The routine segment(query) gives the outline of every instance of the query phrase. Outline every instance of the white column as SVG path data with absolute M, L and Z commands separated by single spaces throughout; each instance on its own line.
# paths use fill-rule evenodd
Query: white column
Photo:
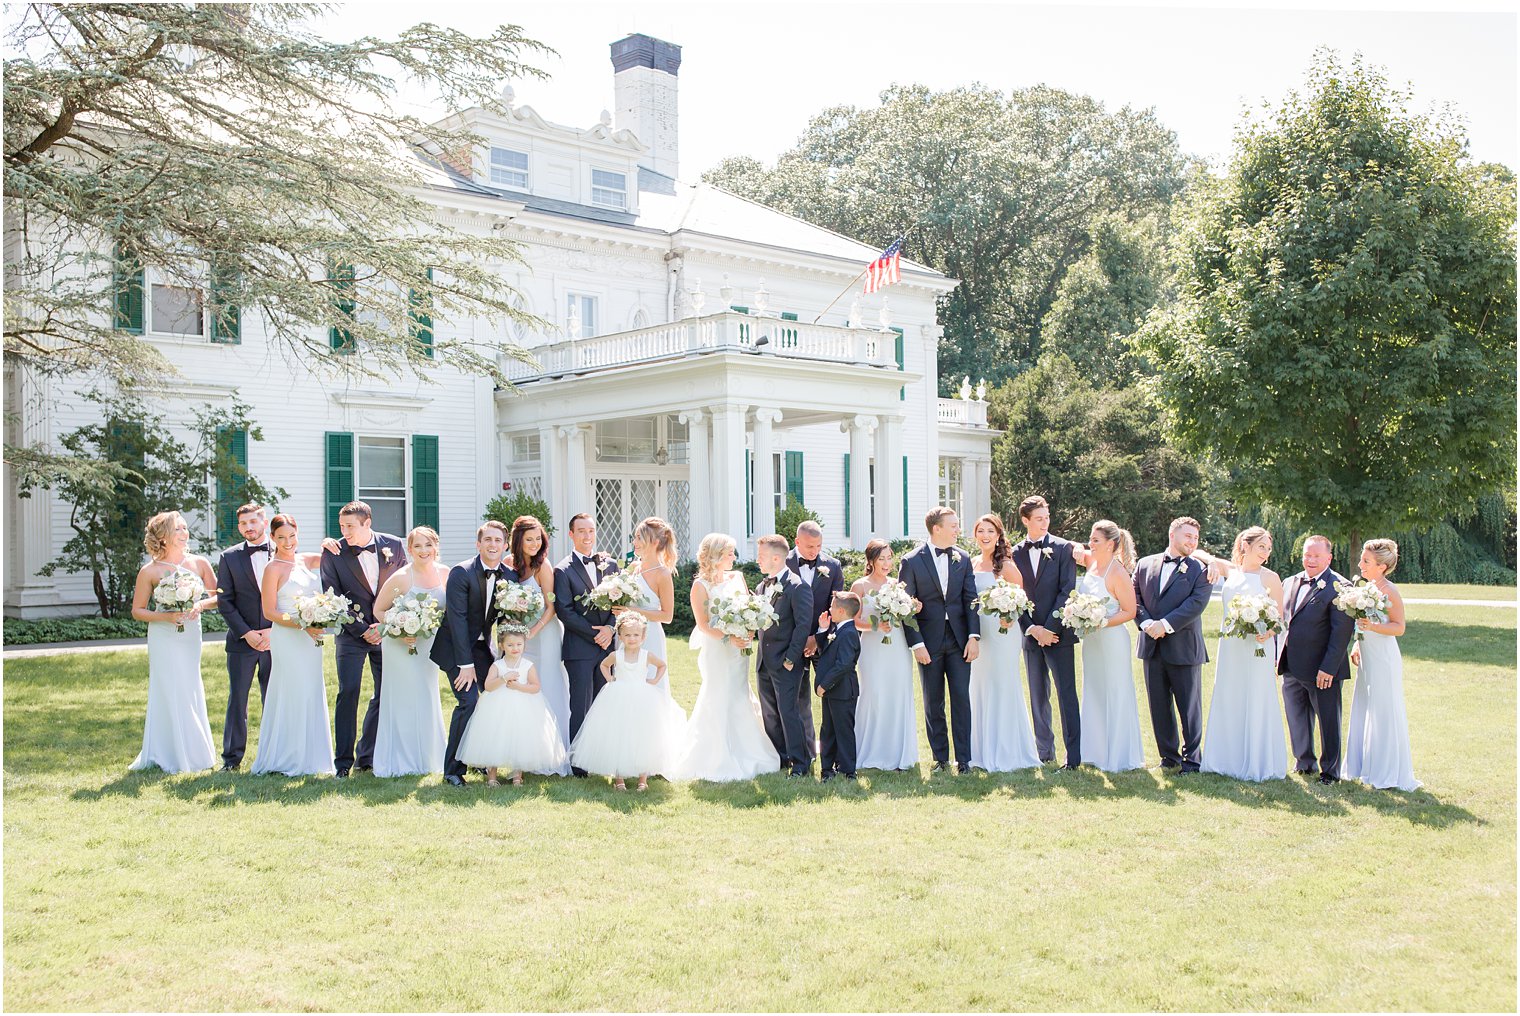
M 731 535 L 739 546 L 741 559 L 752 556 L 746 533 L 745 488 L 745 414 L 748 406 L 741 404 L 713 407 L 711 501 L 713 530 Z
M 590 500 L 586 458 L 585 429 L 579 425 L 560 426 L 557 431 L 565 439 L 564 490 L 565 508 L 564 517 L 566 534 L 570 517 L 583 512 L 593 514 L 595 507 Z
M 689 516 L 690 534 L 693 546 L 681 549 L 683 554 L 694 558 L 701 539 L 712 531 L 712 513 L 711 452 L 707 414 L 702 409 L 692 409 L 679 414 L 679 420 L 688 427 L 688 457 L 690 481 Z
M 939 447 L 938 400 L 938 375 L 937 346 L 943 330 L 938 324 L 921 327 L 921 343 L 925 359 L 924 382 L 921 388 L 924 400 L 921 410 L 925 423 L 924 476 L 929 480 L 921 486 L 915 485 L 913 489 L 918 495 L 929 499 L 929 508 L 938 503 Z M 919 523 L 915 523 L 913 535 L 918 536 L 924 535 L 919 528 Z
M 753 530 L 756 537 L 773 533 L 775 529 L 775 489 L 773 463 L 773 424 L 780 421 L 782 414 L 777 408 L 757 408 L 754 413 L 753 434 L 754 469 L 754 483 L 752 493 Z
M 869 459 L 872 452 L 872 432 L 877 424 L 876 416 L 858 415 L 842 421 L 841 427 L 849 436 L 851 459 L 849 477 L 851 546 L 855 549 L 863 549 L 872 537 L 870 515 Z
M 889 540 L 902 538 L 904 507 L 902 501 L 904 491 L 902 461 L 902 422 L 901 417 L 882 417 L 876 433 L 876 452 L 878 491 L 878 533 Z
M 962 502 L 962 527 L 967 530 L 981 513 L 983 482 L 981 471 L 981 462 L 977 459 L 964 456 L 961 460 L 963 481 Z
M 556 427 L 544 427 L 539 430 L 540 452 L 540 470 L 542 481 L 542 496 L 548 507 L 557 532 L 550 538 L 550 557 L 556 561 L 568 552 L 568 522 L 571 511 L 568 507 L 564 494 L 563 472 L 564 460 L 561 441 Z
M 52 559 L 55 547 L 51 524 L 54 505 L 54 490 L 35 487 L 27 498 L 18 497 L 13 468 L 6 466 L 6 559 L 5 606 L 27 614 L 29 608 L 52 606 L 62 602 L 57 579 L 39 577 L 37 571 Z M 35 446 L 53 450 L 50 387 L 49 379 L 23 366 L 7 370 L 7 404 L 13 415 L 6 423 L 7 439 L 20 446 Z
M 476 504 L 483 505 L 498 493 L 502 482 L 504 458 L 501 454 L 501 444 L 497 431 L 497 415 L 493 385 L 488 379 L 477 379 L 474 385 L 475 406 L 475 473 L 477 489 Z M 468 532 L 459 534 L 464 541 L 473 542 L 474 529 L 478 524 L 472 514 L 467 520 Z M 449 513 L 444 505 L 440 505 L 440 523 L 449 531 Z

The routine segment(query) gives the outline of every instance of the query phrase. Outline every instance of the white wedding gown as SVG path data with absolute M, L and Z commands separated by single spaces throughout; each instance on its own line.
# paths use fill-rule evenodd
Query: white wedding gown
M 324 648 L 316 645 L 304 630 L 276 624 L 270 627 L 271 651 L 271 673 L 259 733 L 257 753 L 251 772 L 255 774 L 278 773 L 291 776 L 335 773 L 323 668 Z M 320 576 L 297 562 L 276 596 L 276 609 L 285 614 L 293 614 L 295 596 L 315 594 L 321 590 Z
M 668 776 L 673 780 L 703 780 L 716 782 L 745 780 L 779 770 L 780 759 L 763 728 L 759 705 L 749 685 L 751 659 L 730 643 L 694 630 L 689 642 L 697 651 L 701 687 L 686 729 L 684 745 Z M 711 597 L 730 595 L 744 588 L 742 577 L 735 573 L 715 587 L 698 578 Z
M 1278 678 L 1276 672 L 1276 640 L 1260 643 L 1251 638 L 1221 636 L 1218 649 L 1215 679 L 1202 750 L 1201 770 L 1252 782 L 1286 778 L 1288 759 Z M 1263 596 L 1267 593 L 1259 573 L 1234 569 L 1220 590 L 1221 607 L 1226 613 L 1235 596 Z M 1258 645 L 1266 650 L 1263 656 L 1254 655 Z
M 149 659 L 148 695 L 142 749 L 128 769 L 135 770 L 157 767 L 169 773 L 211 769 L 216 758 L 207 715 L 201 671 L 202 627 L 200 619 L 186 622 L 181 633 L 174 622 L 149 622 L 147 640 Z

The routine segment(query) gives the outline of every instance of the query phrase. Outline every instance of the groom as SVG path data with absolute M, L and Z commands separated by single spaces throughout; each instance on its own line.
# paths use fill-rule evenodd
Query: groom
M 1205 567 L 1191 556 L 1197 548 L 1200 529 L 1197 520 L 1181 516 L 1170 523 L 1167 553 L 1147 556 L 1139 562 L 1133 580 L 1137 605 L 1136 623 L 1141 632 L 1137 654 L 1142 661 L 1152 723 L 1163 769 L 1179 769 L 1182 775 L 1199 772 L 1203 725 L 1201 705 L 1201 666 L 1208 660 L 1200 619 L 1209 602 L 1213 588 Z M 1177 721 L 1181 721 L 1182 741 L 1179 750 Z
M 920 607 L 915 615 L 917 627 L 907 629 L 907 640 L 919 665 L 927 732 L 936 771 L 947 770 L 950 745 L 947 735 L 944 704 L 947 686 L 952 710 L 950 718 L 958 773 L 969 773 L 971 709 L 969 695 L 971 664 L 979 654 L 980 633 L 971 557 L 954 545 L 960 533 L 958 516 L 951 508 L 941 506 L 931 509 L 924 517 L 930 540 L 903 556 L 898 576 Z
M 246 751 L 248 700 L 255 672 L 259 683 L 261 702 L 266 699 L 271 665 L 270 640 L 270 622 L 262 615 L 261 584 L 263 573 L 272 556 L 273 549 L 267 539 L 263 507 L 255 503 L 241 505 L 237 512 L 237 526 L 245 541 L 222 552 L 217 567 L 218 611 L 227 622 L 228 630 L 225 644 L 229 682 L 229 696 L 224 726 L 223 771 L 238 771 Z
M 812 754 L 807 741 L 799 689 L 807 672 L 803 650 L 817 620 L 811 587 L 785 566 L 789 545 L 783 536 L 772 534 L 757 539 L 757 560 L 766 577 L 756 589 L 756 594 L 769 599 L 778 615 L 778 622 L 760 633 L 757 657 L 757 685 L 765 729 L 790 778 L 809 774 Z
M 812 602 L 819 612 L 833 602 L 833 596 L 843 590 L 843 567 L 839 561 L 822 550 L 823 532 L 818 523 L 811 520 L 805 520 L 798 525 L 794 549 L 786 556 L 787 569 L 798 576 L 812 590 Z M 808 636 L 804 648 L 803 672 L 800 684 L 801 698 L 800 704 L 805 730 L 805 741 L 811 752 L 816 744 L 811 692 L 823 638 L 828 626 L 821 626 Z
M 323 588 L 343 594 L 358 609 L 359 619 L 342 627 L 336 639 L 336 661 L 339 687 L 334 710 L 334 761 L 337 778 L 347 778 L 355 762 L 355 724 L 365 661 L 369 661 L 374 691 L 367 708 L 357 749 L 358 769 L 371 770 L 378 720 L 382 678 L 381 632 L 373 611 L 377 592 L 396 570 L 407 564 L 405 545 L 399 538 L 372 530 L 372 510 L 366 502 L 357 500 L 346 504 L 339 514 L 340 551 L 323 550 L 319 572 Z
M 458 788 L 465 785 L 466 766 L 456 758 L 460 742 L 477 703 L 479 692 L 493 663 L 491 632 L 496 619 L 495 588 L 498 582 L 515 579 L 515 574 L 501 562 L 507 548 L 508 532 L 503 523 L 491 519 L 477 528 L 477 556 L 452 567 L 445 586 L 445 612 L 443 626 L 434 641 L 429 658 L 446 674 L 456 701 L 449 728 L 444 767 L 445 781 Z
M 1054 738 L 1051 724 L 1050 685 L 1055 685 L 1063 731 L 1066 760 L 1062 770 L 1076 770 L 1081 762 L 1080 709 L 1075 672 L 1076 633 L 1062 624 L 1057 611 L 1064 607 L 1076 586 L 1076 577 L 1072 543 L 1049 534 L 1050 510 L 1045 498 L 1034 494 L 1022 501 L 1018 512 L 1027 536 L 1012 549 L 1012 558 L 1021 575 L 1025 591 L 1034 604 L 1033 615 L 1021 615 L 1018 623 L 1025 636 L 1021 641 L 1037 752 L 1041 762 L 1054 762 Z
M 1331 569 L 1332 545 L 1326 537 L 1315 535 L 1308 537 L 1301 552 L 1304 570 L 1287 581 L 1284 592 L 1286 630 L 1281 643 L 1278 670 L 1297 772 L 1306 776 L 1315 773 L 1314 730 L 1317 720 L 1320 730 L 1319 782 L 1326 785 L 1338 782 L 1341 752 L 1340 720 L 1342 701 L 1342 683 L 1350 677 L 1346 648 L 1354 633 L 1354 622 L 1349 615 L 1333 607 L 1336 582 L 1345 580 Z
M 554 567 L 554 609 L 564 628 L 561 656 L 568 682 L 570 714 L 569 733 L 573 741 L 595 697 L 606 683 L 600 672 L 600 663 L 612 652 L 614 616 L 611 611 L 594 609 L 580 602 L 579 597 L 594 589 L 604 578 L 620 570 L 618 563 L 596 549 L 596 523 L 589 514 L 580 513 L 570 519 L 569 528 L 573 552 Z M 578 777 L 586 776 L 586 770 L 573 766 L 572 771 Z

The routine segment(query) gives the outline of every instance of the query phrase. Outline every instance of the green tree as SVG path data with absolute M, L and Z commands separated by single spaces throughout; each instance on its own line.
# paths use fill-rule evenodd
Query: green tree
M 1018 504 L 1036 492 L 1050 501 L 1054 532 L 1084 542 L 1092 522 L 1106 517 L 1131 531 L 1142 553 L 1161 549 L 1166 544 L 1168 524 L 1177 515 L 1190 514 L 1204 521 L 1218 513 L 1212 474 L 1206 467 L 1165 443 L 1159 411 L 1144 388 L 1097 385 L 1065 356 L 1051 350 L 1030 370 L 990 393 L 989 423 L 1005 432 L 994 445 L 992 472 L 994 506 L 1011 525 L 1018 526 Z
M 489 105 L 504 79 L 542 74 L 519 60 L 547 50 L 509 25 L 482 39 L 425 23 L 391 40 L 365 37 L 344 44 L 318 39 L 303 27 L 325 4 L 19 4 L 8 30 L 3 84 L 6 221 L 5 366 L 52 374 L 83 374 L 119 383 L 155 384 L 176 371 L 158 349 L 123 325 L 122 307 L 143 299 L 139 272 L 146 265 L 170 281 L 203 289 L 216 333 L 232 336 L 257 314 L 275 347 L 318 370 L 386 376 L 408 369 L 423 377 L 440 365 L 502 379 L 498 358 L 516 351 L 495 341 L 433 336 L 434 317 L 523 320 L 498 265 L 517 256 L 513 244 L 445 226 L 421 193 L 468 162 L 473 140 L 453 114 L 474 104 Z M 23 482 L 56 480 L 82 467 L 39 449 L 5 449 Z M 395 77 L 403 75 L 434 92 L 446 117 L 426 123 L 394 104 Z
M 528 515 L 538 519 L 548 536 L 552 537 L 556 530 L 552 518 L 551 512 L 547 502 L 524 491 L 518 491 L 500 493 L 488 501 L 481 519 L 500 521 L 510 529 L 518 517 Z
M 885 244 L 906 233 L 905 256 L 962 280 L 939 309 L 945 333 L 938 356 L 944 395 L 963 374 L 996 382 L 1031 366 L 1042 345 L 1041 326 L 1070 267 L 1089 252 L 1093 222 L 1107 217 L 1135 218 L 1164 211 L 1183 184 L 1184 163 L 1173 135 L 1147 110 L 1107 110 L 1094 99 L 1041 85 L 1006 93 L 977 85 L 939 92 L 918 85 L 889 87 L 875 108 L 833 107 L 814 117 L 800 141 L 770 169 L 749 158 L 727 160 L 704 175 L 705 181 L 868 243 Z
M 1467 162 L 1461 127 L 1451 119 L 1409 113 L 1410 95 L 1391 89 L 1380 71 L 1321 51 L 1303 93 L 1294 92 L 1270 115 L 1242 126 L 1228 176 L 1216 187 L 1198 189 L 1177 236 L 1176 303 L 1142 327 L 1137 347 L 1160 369 L 1155 386 L 1181 447 L 1229 465 L 1233 493 L 1248 503 L 1271 504 L 1356 546 L 1363 532 L 1386 532 L 1467 513 L 1479 496 L 1514 484 L 1516 315 L 1513 181 Z
M 215 547 L 214 539 L 196 521 L 207 516 L 215 492 L 235 491 L 235 504 L 254 500 L 274 510 L 286 491 L 265 486 L 232 456 L 222 433 L 246 429 L 248 441 L 262 441 L 261 430 L 251 421 L 250 407 L 234 399 L 229 406 L 203 406 L 192 411 L 189 444 L 175 437 L 164 414 L 153 409 L 149 401 L 129 391 L 108 396 L 93 390 L 82 397 L 101 407 L 102 421 L 82 426 L 60 439 L 68 454 L 102 463 L 105 470 L 66 477 L 58 486 L 61 499 L 71 506 L 69 524 L 73 533 L 54 560 L 39 569 L 38 575 L 89 572 L 102 618 L 123 615 L 130 602 L 135 577 L 145 558 L 143 539 L 145 522 L 160 511 L 179 510 L 191 522 L 192 550 L 205 554 Z M 177 407 L 174 416 L 182 418 L 185 412 Z

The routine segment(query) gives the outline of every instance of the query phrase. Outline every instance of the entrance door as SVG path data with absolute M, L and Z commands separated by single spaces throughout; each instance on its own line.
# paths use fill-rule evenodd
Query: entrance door
M 660 516 L 670 523 L 676 534 L 678 557 L 682 560 L 695 558 L 696 548 L 690 545 L 690 503 L 689 480 L 650 476 L 617 476 L 593 475 L 592 482 L 599 548 L 620 558 L 632 551 L 633 532 L 639 522 L 650 516 Z

